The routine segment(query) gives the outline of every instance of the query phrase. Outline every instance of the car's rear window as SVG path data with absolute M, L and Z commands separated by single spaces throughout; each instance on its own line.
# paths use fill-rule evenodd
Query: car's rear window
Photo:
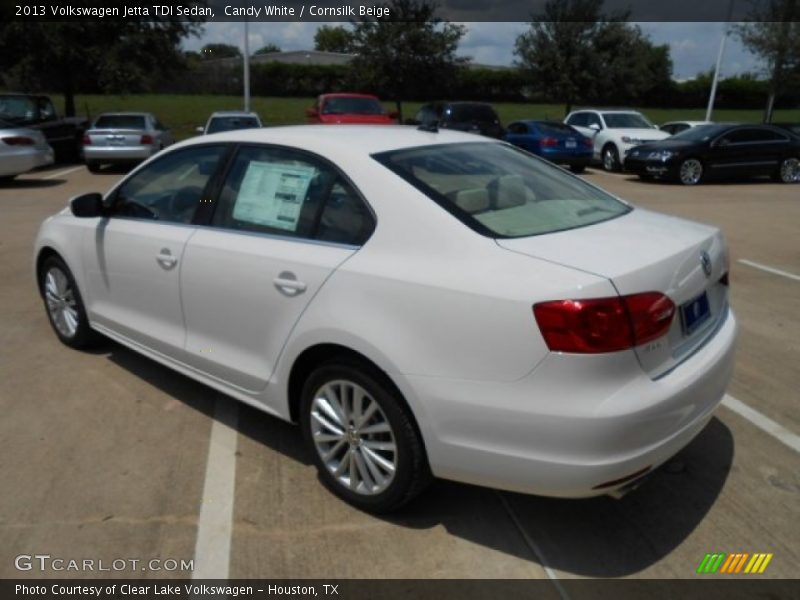
M 456 121 L 469 121 L 494 122 L 498 120 L 498 116 L 491 106 L 480 104 L 455 104 L 450 107 L 447 112 L 451 120 Z
M 604 113 L 603 117 L 608 128 L 654 128 L 654 125 L 642 115 L 638 113 Z
M 538 122 L 534 124 L 542 134 L 556 136 L 575 135 L 577 132 L 570 125 L 554 122 Z
M 502 143 L 458 143 L 402 149 L 373 155 L 376 160 L 406 180 L 476 231 L 493 238 L 525 237 L 582 227 L 617 217 L 632 210 L 628 205 L 556 166 Z
M 356 114 L 379 115 L 385 112 L 380 102 L 372 98 L 350 97 L 338 97 L 325 99 L 322 109 L 322 114 Z
M 138 129 L 142 130 L 146 128 L 144 116 L 130 115 L 105 115 L 98 117 L 94 125 L 94 129 Z
M 212 118 L 208 126 L 207 134 L 241 129 L 254 128 L 260 128 L 259 120 L 254 117 L 244 117 L 228 116 L 226 117 L 216 117 Z

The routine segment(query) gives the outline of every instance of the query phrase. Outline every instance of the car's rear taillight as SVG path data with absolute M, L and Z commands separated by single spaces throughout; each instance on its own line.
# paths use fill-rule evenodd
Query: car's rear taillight
M 558 140 L 555 138 L 550 137 L 546 137 L 541 139 L 540 144 L 541 146 L 550 147 L 558 145 Z
M 150 134 L 145 134 L 141 136 L 140 143 L 142 145 L 152 145 L 153 143 L 153 138 Z
M 618 351 L 634 347 L 661 337 L 669 330 L 675 311 L 675 304 L 666 296 L 657 291 L 620 297 L 574 300 L 563 300 L 539 303 L 533 307 L 534 316 L 550 351 L 578 353 L 601 353 Z
M 92 143 L 91 139 L 89 135 L 84 135 L 82 139 L 82 144 L 85 145 L 91 145 Z
M 0 138 L 4 144 L 15 146 L 26 146 L 35 145 L 35 140 L 29 137 L 25 136 L 9 136 Z
M 587 147 L 589 148 L 593 148 L 594 143 L 592 139 L 588 138 L 584 138 L 583 140 L 583 144 Z

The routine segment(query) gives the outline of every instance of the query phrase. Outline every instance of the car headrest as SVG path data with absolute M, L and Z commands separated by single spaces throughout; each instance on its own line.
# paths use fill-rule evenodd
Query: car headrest
M 526 203 L 528 195 L 527 189 L 522 176 L 516 175 L 508 175 L 500 177 L 491 184 L 494 198 L 493 208 L 498 210 L 522 205 Z
M 468 213 L 473 214 L 484 211 L 489 209 L 490 205 L 489 193 L 487 189 L 483 188 L 481 189 L 470 189 L 458 191 L 455 195 L 454 201 L 457 206 Z

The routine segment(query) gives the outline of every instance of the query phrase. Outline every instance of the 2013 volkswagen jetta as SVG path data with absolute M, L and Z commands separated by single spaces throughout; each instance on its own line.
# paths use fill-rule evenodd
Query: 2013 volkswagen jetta
M 106 194 L 84 194 L 42 224 L 35 246 L 35 274 L 50 321 L 61 342 L 78 349 L 92 342 L 98 332 L 207 385 L 283 419 L 298 422 L 324 483 L 345 500 L 372 512 L 395 509 L 421 491 L 431 476 L 544 495 L 582 497 L 625 491 L 687 444 L 707 424 L 732 375 L 736 323 L 728 304 L 728 252 L 718 229 L 633 207 L 557 167 L 502 142 L 451 131 L 421 131 L 406 127 L 307 126 L 228 132 L 179 143 L 140 166 Z

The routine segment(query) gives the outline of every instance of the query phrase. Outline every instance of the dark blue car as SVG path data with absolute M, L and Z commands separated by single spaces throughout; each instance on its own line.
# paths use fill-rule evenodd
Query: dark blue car
M 569 125 L 557 121 L 537 120 L 515 121 L 508 125 L 505 140 L 536 155 L 555 163 L 568 165 L 573 172 L 580 173 L 589 165 L 593 155 L 593 144 L 591 140 Z

